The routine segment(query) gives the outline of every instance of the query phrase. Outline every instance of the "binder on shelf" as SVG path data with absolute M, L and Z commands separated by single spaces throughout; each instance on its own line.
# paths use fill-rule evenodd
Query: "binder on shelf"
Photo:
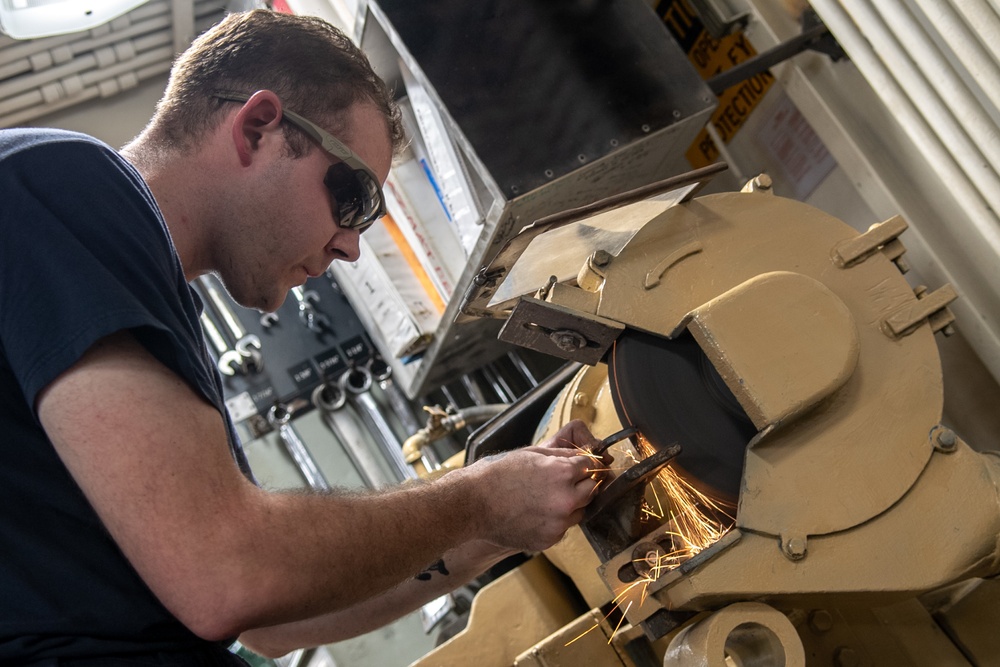
M 420 141 L 414 140 L 415 151 L 422 150 L 425 154 L 417 154 L 416 158 L 443 207 L 458 236 L 465 255 L 470 255 L 482 231 L 482 218 L 472 189 L 450 135 L 438 110 L 426 90 L 409 71 L 404 63 L 400 62 L 400 68 L 407 95 L 408 102 L 402 106 L 404 123 L 413 138 L 419 136 Z
M 385 225 L 373 225 L 360 240 L 361 254 L 358 260 L 352 263 L 337 262 L 331 267 L 338 282 L 344 284 L 345 292 L 357 311 L 365 313 L 370 335 L 382 339 L 384 350 L 397 359 L 418 353 L 429 345 L 440 322 L 441 315 Z
M 439 297 L 447 303 L 455 292 L 457 281 L 463 271 L 466 259 L 461 243 L 438 202 L 431 186 L 414 157 L 397 163 L 393 168 L 383 188 L 388 212 L 411 247 L 429 276 Z

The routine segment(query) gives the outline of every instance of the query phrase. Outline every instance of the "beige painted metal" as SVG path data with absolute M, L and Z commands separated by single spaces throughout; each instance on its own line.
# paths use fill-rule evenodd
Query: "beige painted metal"
M 887 666 L 900 667 L 922 666 L 929 667 L 970 667 L 971 663 L 945 632 L 925 606 L 915 598 L 889 606 L 872 608 L 856 607 L 830 608 L 821 607 L 799 610 L 788 615 L 796 627 L 808 657 L 808 667 L 846 667 L 850 665 L 869 667 Z M 995 664 L 998 653 L 993 651 L 990 658 L 979 659 L 976 664 L 983 665 Z M 990 617 L 991 606 L 979 606 L 978 613 Z
M 664 609 L 703 612 L 669 635 L 655 648 L 667 665 L 721 665 L 738 658 L 743 628 L 756 628 L 757 650 L 780 646 L 786 665 L 804 664 L 803 645 L 812 665 L 966 665 L 965 657 L 936 624 L 943 624 L 986 665 L 1000 660 L 992 627 L 974 621 L 1000 607 L 1000 586 L 953 586 L 1000 573 L 1000 455 L 976 452 L 940 422 L 943 390 L 934 333 L 950 329 L 950 290 L 913 289 L 900 274 L 903 222 L 896 217 L 862 234 L 822 212 L 759 188 L 699 198 L 653 217 L 617 256 L 585 264 L 579 275 L 583 288 L 559 284 L 544 297 L 551 303 L 670 338 L 690 331 L 760 431 L 746 448 L 744 474 L 735 528 L 685 564 L 620 598 L 630 639 L 647 619 Z M 606 365 L 584 368 L 556 400 L 537 436 L 549 435 L 571 419 L 582 419 L 600 439 L 622 428 L 610 396 L 611 385 L 640 379 L 609 376 Z M 598 567 L 581 533 L 574 532 L 547 554 L 571 578 L 590 606 L 605 605 L 630 585 L 617 578 L 632 558 L 634 544 Z M 571 664 L 555 638 L 571 632 L 566 626 L 526 647 L 516 658 L 524 665 Z M 585 664 L 617 664 L 618 650 L 607 644 Z M 668 522 L 636 540 L 654 541 L 673 528 Z M 612 450 L 622 464 L 625 444 Z M 594 296 L 575 299 L 574 289 Z
M 1000 579 L 995 578 L 987 580 L 978 579 L 967 582 L 957 594 L 949 597 L 944 604 L 934 605 L 933 601 L 929 604 L 935 611 L 934 616 L 942 628 L 962 646 L 966 654 L 979 665 L 996 664 L 1000 659 L 1000 635 L 997 631 L 996 614 L 1000 606 Z
M 517 657 L 514 662 L 514 667 L 579 667 L 584 664 L 590 667 L 635 667 L 634 663 L 623 649 L 614 641 L 616 630 L 599 610 L 593 609 L 561 628 Z
M 839 531 L 864 522 L 891 506 L 908 490 L 930 459 L 925 434 L 940 420 L 942 403 L 940 364 L 929 326 L 893 341 L 882 332 L 882 321 L 898 308 L 918 300 L 894 264 L 878 251 L 848 268 L 838 268 L 830 255 L 840 243 L 859 237 L 852 227 L 810 206 L 762 192 L 709 195 L 669 210 L 649 222 L 608 266 L 597 315 L 660 335 L 679 332 L 694 311 L 760 275 L 780 271 L 798 274 L 820 282 L 849 309 L 858 338 L 858 369 L 837 392 L 837 401 L 824 401 L 795 422 L 795 427 L 765 429 L 747 452 L 745 489 L 741 496 L 740 525 L 746 529 L 793 538 Z M 808 356 L 843 355 L 842 334 L 812 336 L 808 309 L 769 310 L 770 299 L 788 300 L 779 290 L 757 290 L 742 325 L 730 325 L 732 340 L 763 325 L 755 307 L 774 321 L 764 325 L 787 340 L 799 339 L 794 356 L 779 360 L 763 381 L 779 384 Z M 654 288 L 643 289 L 648 271 L 693 242 L 702 247 L 669 267 Z M 757 355 L 775 357 L 764 339 L 753 349 L 743 348 L 740 353 L 749 365 Z
M 474 597 L 468 625 L 464 630 L 421 659 L 413 663 L 410 667 L 454 667 L 458 666 L 491 667 L 510 667 L 520 654 L 571 622 L 580 615 L 556 571 L 543 556 L 538 556 L 486 586 Z
M 758 429 L 773 428 L 807 410 L 843 386 L 856 369 L 859 352 L 857 328 L 848 307 L 819 281 L 798 273 L 775 271 L 752 278 L 693 310 L 683 324 L 693 335 Z M 754 325 L 747 327 L 748 314 L 752 314 Z
M 805 655 L 801 641 L 793 625 L 785 615 L 765 604 L 754 602 L 741 602 L 726 607 L 687 627 L 675 637 L 668 647 L 664 660 L 664 667 L 727 667 L 732 664 L 743 665 L 781 665 L 785 667 L 806 667 Z

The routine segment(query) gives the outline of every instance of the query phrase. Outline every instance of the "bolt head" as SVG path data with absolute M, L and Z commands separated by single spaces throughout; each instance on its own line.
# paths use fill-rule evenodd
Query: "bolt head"
M 833 628 L 833 618 L 829 611 L 820 609 L 821 610 L 815 610 L 810 613 L 808 618 L 809 626 L 814 632 L 821 634 L 827 632 Z
M 794 537 L 787 540 L 784 545 L 784 553 L 792 560 L 800 560 L 806 556 L 807 546 L 805 538 L 799 537 Z
M 834 660 L 837 667 L 857 667 L 861 664 L 859 655 L 857 651 L 849 647 L 840 647 L 835 651 Z
M 957 446 L 957 437 L 953 431 L 946 428 L 942 428 L 936 433 L 935 440 L 935 448 L 941 451 L 948 452 L 954 451 Z
M 559 330 L 552 332 L 549 336 L 553 343 L 560 349 L 567 352 L 573 352 L 586 347 L 588 340 L 576 331 L 568 330 Z

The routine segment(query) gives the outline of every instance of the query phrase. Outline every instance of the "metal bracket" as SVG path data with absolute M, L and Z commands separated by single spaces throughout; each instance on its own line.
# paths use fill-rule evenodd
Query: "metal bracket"
M 542 234 L 595 214 L 623 206 L 668 192 L 688 189 L 677 203 L 688 201 L 717 174 L 727 169 L 726 163 L 717 163 L 650 184 L 585 205 L 541 218 L 526 226 L 515 236 L 507 241 L 501 249 L 486 266 L 481 268 L 471 282 L 461 302 L 460 312 L 463 317 L 490 317 L 500 319 L 508 315 L 504 308 L 490 307 L 489 303 L 497 288 L 533 239 Z
M 814 12 L 807 12 L 803 17 L 803 33 L 753 57 L 711 78 L 706 83 L 715 95 L 721 95 L 725 90 L 766 70 L 806 50 L 813 50 L 826 54 L 836 61 L 842 58 L 845 54 L 828 29 Z
M 957 294 L 951 284 L 946 284 L 937 290 L 928 294 L 925 287 L 918 287 L 915 291 L 916 299 L 897 308 L 888 315 L 882 322 L 883 331 L 891 338 L 900 338 L 914 332 L 925 320 L 930 323 L 933 332 L 942 331 L 948 336 L 951 331 L 951 325 L 956 318 L 946 306 L 957 298 Z
M 908 227 L 907 223 L 901 216 L 897 215 L 883 222 L 871 226 L 865 233 L 840 243 L 834 247 L 832 255 L 834 264 L 840 268 L 848 268 L 859 263 L 879 250 L 884 249 L 888 258 L 897 261 L 904 251 L 897 237 L 901 235 Z
M 616 321 L 572 310 L 559 305 L 529 297 L 523 297 L 514 308 L 508 320 L 499 333 L 500 340 L 564 359 L 595 365 L 602 359 L 612 344 L 624 330 L 624 325 Z

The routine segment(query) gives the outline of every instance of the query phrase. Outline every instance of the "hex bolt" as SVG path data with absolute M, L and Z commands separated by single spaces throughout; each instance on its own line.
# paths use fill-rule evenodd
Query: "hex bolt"
M 652 542 L 643 542 L 635 546 L 632 555 L 632 563 L 635 568 L 637 573 L 641 576 L 649 576 L 655 573 L 654 577 L 662 574 L 662 570 L 657 571 L 662 560 L 666 555 L 664 549 L 657 544 Z
M 942 429 L 937 432 L 936 439 L 937 447 L 940 451 L 949 452 L 953 451 L 956 447 L 957 441 L 955 433 L 949 429 Z
M 588 405 L 590 400 L 588 395 L 584 392 L 576 392 L 573 398 L 573 403 L 575 406 L 582 407 Z
M 860 657 L 856 651 L 849 647 L 838 647 L 834 654 L 834 662 L 837 667 L 859 667 L 861 663 Z
M 816 634 L 822 634 L 827 632 L 833 628 L 833 616 L 826 610 L 819 609 L 813 611 L 809 614 L 808 621 L 809 626 Z
M 793 537 L 785 541 L 783 551 L 789 559 L 795 561 L 803 559 L 805 557 L 807 549 L 806 539 L 802 537 Z
M 597 249 L 593 255 L 593 264 L 599 267 L 606 267 L 611 261 L 612 257 L 610 253 L 602 249 Z
M 558 330 L 550 333 L 549 338 L 559 349 L 568 352 L 573 352 L 581 349 L 587 346 L 587 339 L 578 332 L 571 330 Z

